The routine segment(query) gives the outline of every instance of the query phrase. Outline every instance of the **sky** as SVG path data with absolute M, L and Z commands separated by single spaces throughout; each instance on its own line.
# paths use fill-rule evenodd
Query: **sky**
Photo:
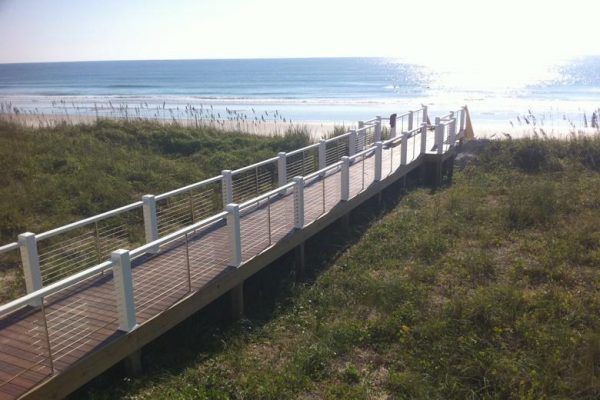
M 457 65 L 495 68 L 536 69 L 536 65 L 552 60 L 584 55 L 600 55 L 598 28 L 600 1 L 596 0 L 411 0 L 292 0 L 0 0 L 0 63 L 29 62 L 109 60 L 303 57 L 381 56 L 439 65 Z

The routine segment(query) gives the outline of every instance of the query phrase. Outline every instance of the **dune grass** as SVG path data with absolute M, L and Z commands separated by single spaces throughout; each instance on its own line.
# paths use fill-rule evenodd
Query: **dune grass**
M 196 182 L 219 174 L 222 169 L 233 169 L 274 156 L 279 151 L 288 151 L 309 144 L 310 134 L 303 129 L 295 128 L 280 136 L 259 136 L 204 127 L 195 128 L 149 121 L 123 121 L 101 120 L 95 123 L 75 125 L 64 124 L 46 128 L 30 128 L 0 120 L 0 244 L 16 241 L 18 234 L 28 231 L 38 233 L 139 200 L 144 193 L 157 194 Z M 18 265 L 18 253 L 0 256 L 0 303 L 23 293 L 24 285 Z
M 368 216 L 355 219 L 351 236 L 342 236 L 334 227 L 309 244 L 308 263 L 315 275 L 298 285 L 288 275 L 288 259 L 281 260 L 261 281 L 275 293 L 272 304 L 259 297 L 245 319 L 231 325 L 214 321 L 225 313 L 222 300 L 144 349 L 146 372 L 142 378 L 123 377 L 114 371 L 102 376 L 75 394 L 81 398 L 180 399 L 486 399 L 598 398 L 600 394 L 600 180 L 600 138 L 568 141 L 528 140 L 494 142 L 483 145 L 455 175 L 453 185 L 440 190 L 412 189 L 381 219 L 374 210 L 362 210 Z

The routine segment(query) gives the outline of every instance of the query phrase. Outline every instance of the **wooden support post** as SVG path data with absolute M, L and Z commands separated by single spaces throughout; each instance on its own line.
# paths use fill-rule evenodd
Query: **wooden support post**
M 295 258 L 294 263 L 296 272 L 296 276 L 299 278 L 305 275 L 305 242 L 300 243 L 294 250 L 294 254 Z
M 230 290 L 229 294 L 230 298 L 231 316 L 232 320 L 238 320 L 243 316 L 244 312 L 244 282 L 242 282 Z
M 344 232 L 344 234 L 349 234 L 350 232 L 351 218 L 351 211 L 349 211 L 349 212 L 343 215 L 340 219 L 340 223 L 341 227 Z
M 126 375 L 132 377 L 140 377 L 143 375 L 142 352 L 141 350 L 138 350 L 126 357 L 123 361 L 123 365 Z
M 441 156 L 440 157 L 436 157 L 435 161 L 433 163 L 433 169 L 434 167 L 433 174 L 434 172 L 433 179 L 433 187 L 436 188 L 440 186 L 442 182 L 442 176 L 443 164 Z
M 278 185 L 279 187 L 284 186 L 287 182 L 287 156 L 285 152 L 279 152 L 278 155 Z
M 409 111 L 408 116 L 408 126 L 407 131 L 411 131 L 413 128 L 414 115 L 413 111 Z

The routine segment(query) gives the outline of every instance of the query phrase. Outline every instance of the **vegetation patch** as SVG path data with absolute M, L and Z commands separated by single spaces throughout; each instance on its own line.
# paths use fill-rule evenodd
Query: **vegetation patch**
M 327 234 L 308 259 L 316 273 L 313 279 L 295 285 L 290 279 L 270 312 L 254 314 L 236 324 L 224 326 L 217 336 L 189 349 L 174 343 L 174 339 L 205 337 L 215 325 L 188 321 L 186 330 L 176 330 L 146 349 L 147 376 L 114 384 L 115 375 L 107 374 L 77 393 L 83 397 L 98 399 L 120 397 L 128 398 L 347 399 L 424 399 L 475 398 L 512 399 L 567 398 L 594 399 L 600 397 L 600 271 L 599 267 L 600 179 L 593 161 L 600 138 L 564 141 L 536 140 L 490 142 L 477 152 L 455 176 L 453 185 L 434 192 L 424 189 L 412 190 L 384 217 L 355 224 L 356 232 L 343 240 L 355 244 L 345 250 L 337 235 Z M 528 161 L 523 154 L 541 154 L 541 160 Z M 196 356 L 173 361 L 191 350 Z M 169 356 L 157 350 L 168 343 Z

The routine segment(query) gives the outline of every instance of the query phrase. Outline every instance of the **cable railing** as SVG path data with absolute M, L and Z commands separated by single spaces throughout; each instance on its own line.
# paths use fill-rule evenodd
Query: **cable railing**
M 223 205 L 222 194 L 222 176 L 218 176 L 207 180 L 156 196 L 156 210 L 158 235 L 162 236 L 194 223 L 214 214 L 222 209 Z
M 206 285 L 210 281 L 250 260 L 294 232 L 302 229 L 325 215 L 341 202 L 349 200 L 426 153 L 444 153 L 461 139 L 457 126 L 464 126 L 460 115 L 453 113 L 447 118 L 437 118 L 432 139 L 426 123 L 382 140 L 381 118 L 364 122 L 360 128 L 330 139 L 233 171 L 223 171 L 222 175 L 159 195 L 145 195 L 141 201 L 40 234 L 21 234 L 18 242 L 0 247 L 0 253 L 17 266 L 20 260 L 14 254 L 19 249 L 29 293 L 0 307 L 0 338 L 7 349 L 24 348 L 32 361 L 24 364 L 8 379 L 0 377 L 0 389 L 22 376 L 37 377 L 38 381 L 63 370 L 119 332 L 128 332 Z M 74 236 L 56 242 L 73 261 L 62 274 L 50 275 L 51 255 L 51 246 L 37 245 L 69 233 L 73 235 L 81 229 L 93 232 L 73 241 Z M 125 216 L 133 212 L 141 222 L 134 233 Z M 3 334 L 14 326 L 23 335 Z M 89 252 L 89 258 L 77 255 Z M 107 223 L 114 218 L 114 225 Z

